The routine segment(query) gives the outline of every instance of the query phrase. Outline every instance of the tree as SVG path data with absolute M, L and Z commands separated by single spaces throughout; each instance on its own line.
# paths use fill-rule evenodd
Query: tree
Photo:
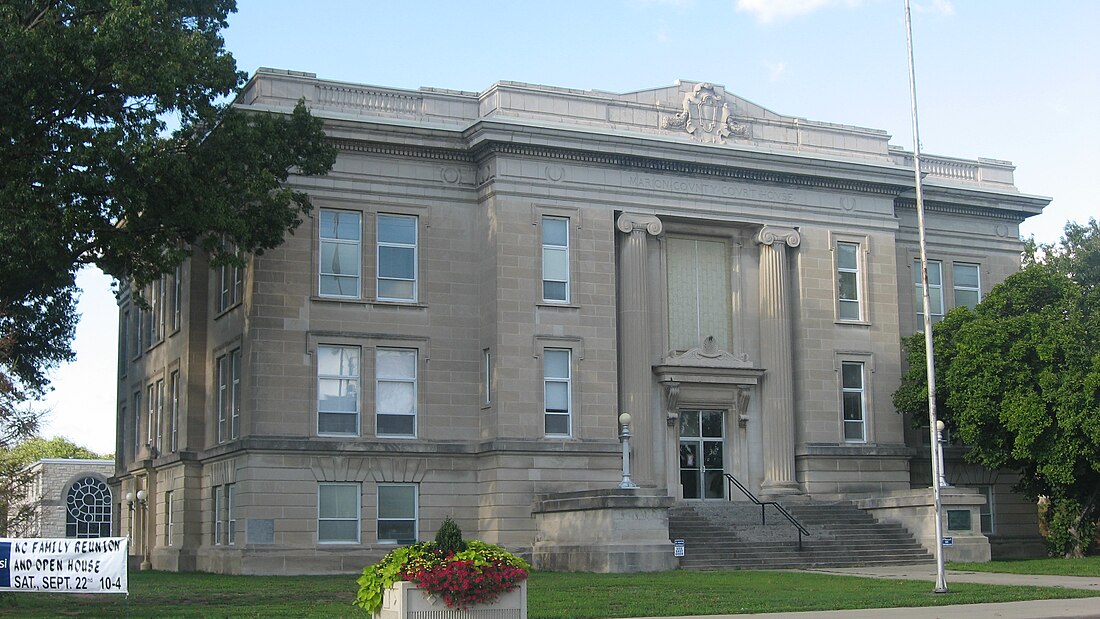
M 63 437 L 47 439 L 36 436 L 21 442 L 13 447 L 0 449 L 0 537 L 15 537 L 25 534 L 35 512 L 35 506 L 25 501 L 35 476 L 27 469 L 28 465 L 45 458 L 66 458 L 99 459 L 104 457 Z
M 960 307 L 933 328 L 938 409 L 947 426 L 967 445 L 966 460 L 986 467 L 1013 469 L 1021 474 L 1019 489 L 1032 498 L 1047 497 L 1050 501 L 1048 542 L 1054 555 L 1083 556 L 1092 541 L 1100 511 L 1100 225 L 1093 219 L 1086 225 L 1068 223 L 1060 244 L 1037 247 L 1029 244 L 1023 269 L 992 289 L 972 313 Z M 905 340 L 910 367 L 893 399 L 899 411 L 918 416 L 927 412 L 923 335 L 918 334 Z
M 27 436 L 25 413 L 18 405 L 48 389 L 48 370 L 73 357 L 71 343 L 77 318 L 75 274 L 83 265 L 94 264 L 138 290 L 181 263 L 193 250 L 208 252 L 214 264 L 243 263 L 243 256 L 276 247 L 311 208 L 308 196 L 285 186 L 289 174 L 324 175 L 335 161 L 335 149 L 324 140 L 321 124 L 301 104 L 288 116 L 241 112 L 226 101 L 245 81 L 219 35 L 236 3 L 232 0 L 4 0 L 0 3 L 0 267 L 0 435 Z M 168 118 L 178 121 L 178 129 L 167 134 Z

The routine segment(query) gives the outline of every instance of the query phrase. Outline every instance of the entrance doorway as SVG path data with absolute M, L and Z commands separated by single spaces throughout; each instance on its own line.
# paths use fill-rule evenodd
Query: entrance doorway
M 725 459 L 725 410 L 681 410 L 679 417 L 679 449 L 680 477 L 684 499 L 725 499 L 724 467 Z

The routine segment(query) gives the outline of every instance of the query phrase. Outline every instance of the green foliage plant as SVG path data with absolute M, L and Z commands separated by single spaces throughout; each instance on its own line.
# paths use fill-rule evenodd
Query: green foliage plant
M 475 603 L 490 603 L 501 594 L 512 590 L 527 578 L 530 567 L 523 559 L 500 547 L 476 540 L 465 541 L 465 549 L 457 552 L 446 550 L 436 541 L 424 542 L 394 549 L 378 562 L 365 568 L 357 581 L 359 587 L 354 604 L 372 615 L 381 608 L 385 590 L 402 580 L 412 581 L 432 595 L 440 596 L 450 608 L 465 608 Z
M 1100 226 L 1094 218 L 1087 225 L 1068 223 L 1059 245 L 1026 245 L 1023 269 L 991 289 L 973 312 L 957 307 L 933 328 L 938 411 L 948 428 L 964 442 L 966 461 L 992 469 L 1009 469 L 1020 473 L 1018 489 L 1033 500 L 1044 496 L 1051 502 L 1046 521 L 1050 553 L 1066 557 L 1082 557 L 1093 543 L 1100 510 Z M 911 415 L 914 421 L 928 419 L 923 335 L 917 334 L 904 340 L 909 367 L 893 400 L 898 411 Z
M 465 550 L 466 545 L 462 538 L 462 533 L 460 528 L 454 520 L 448 515 L 436 533 L 435 541 L 444 552 L 456 553 Z

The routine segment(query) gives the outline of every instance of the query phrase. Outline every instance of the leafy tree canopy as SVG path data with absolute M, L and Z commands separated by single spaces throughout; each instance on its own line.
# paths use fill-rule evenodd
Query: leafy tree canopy
M 19 469 L 42 459 L 57 458 L 99 459 L 111 457 L 98 454 L 63 437 L 58 436 L 51 439 L 35 436 L 21 442 L 10 449 L 0 451 L 0 456 L 4 461 L 6 465 Z
M 320 123 L 300 103 L 291 116 L 245 113 L 225 103 L 245 81 L 219 35 L 236 3 L 232 0 L 0 0 L 0 248 L 0 419 L 5 431 L 18 403 L 46 391 L 49 369 L 72 358 L 71 342 L 75 325 L 75 274 L 82 265 L 93 264 L 138 288 L 178 265 L 195 248 L 211 253 L 215 265 L 240 260 L 237 253 L 258 253 L 278 245 L 311 207 L 307 196 L 283 185 L 289 174 L 314 175 L 327 173 L 335 159 L 335 150 L 325 142 Z M 178 121 L 178 129 L 167 134 L 167 119 Z
M 1020 488 L 1031 497 L 1049 497 L 1053 512 L 1053 550 L 1060 554 L 1080 555 L 1088 548 L 1100 509 L 1100 225 L 1093 219 L 1086 225 L 1068 223 L 1059 245 L 1029 246 L 1022 270 L 992 289 L 972 313 L 964 308 L 955 309 L 933 329 L 937 387 L 937 409 L 945 422 L 968 447 L 967 460 L 991 468 L 1008 468 L 1022 473 Z M 922 419 L 927 407 L 923 335 L 918 334 L 905 340 L 910 367 L 893 399 L 898 410 Z

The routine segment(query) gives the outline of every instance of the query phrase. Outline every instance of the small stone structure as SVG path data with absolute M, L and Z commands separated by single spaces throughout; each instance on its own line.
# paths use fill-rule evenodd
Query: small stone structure
M 672 498 L 641 489 L 617 489 L 568 492 L 545 495 L 536 500 L 533 512 L 538 533 L 533 548 L 533 565 L 537 570 L 556 571 L 583 571 L 603 573 L 626 573 L 674 570 L 677 564 L 672 543 L 669 539 L 668 508 L 675 502 Z
M 25 501 L 36 505 L 36 512 L 27 529 L 20 536 L 46 538 L 91 537 L 111 536 L 114 502 L 107 480 L 114 472 L 113 460 L 83 459 L 42 459 L 28 466 L 27 470 L 33 474 L 33 481 Z
M 951 538 L 951 545 L 944 545 L 944 558 L 949 561 L 984 562 L 991 560 L 990 542 L 980 531 L 980 509 L 987 499 L 972 488 L 949 487 L 941 489 L 941 502 L 943 518 L 942 530 L 945 538 Z M 878 497 L 857 500 L 856 505 L 881 521 L 899 523 L 911 532 L 916 540 L 931 553 L 936 553 L 936 543 L 933 493 L 931 487 L 888 493 Z

